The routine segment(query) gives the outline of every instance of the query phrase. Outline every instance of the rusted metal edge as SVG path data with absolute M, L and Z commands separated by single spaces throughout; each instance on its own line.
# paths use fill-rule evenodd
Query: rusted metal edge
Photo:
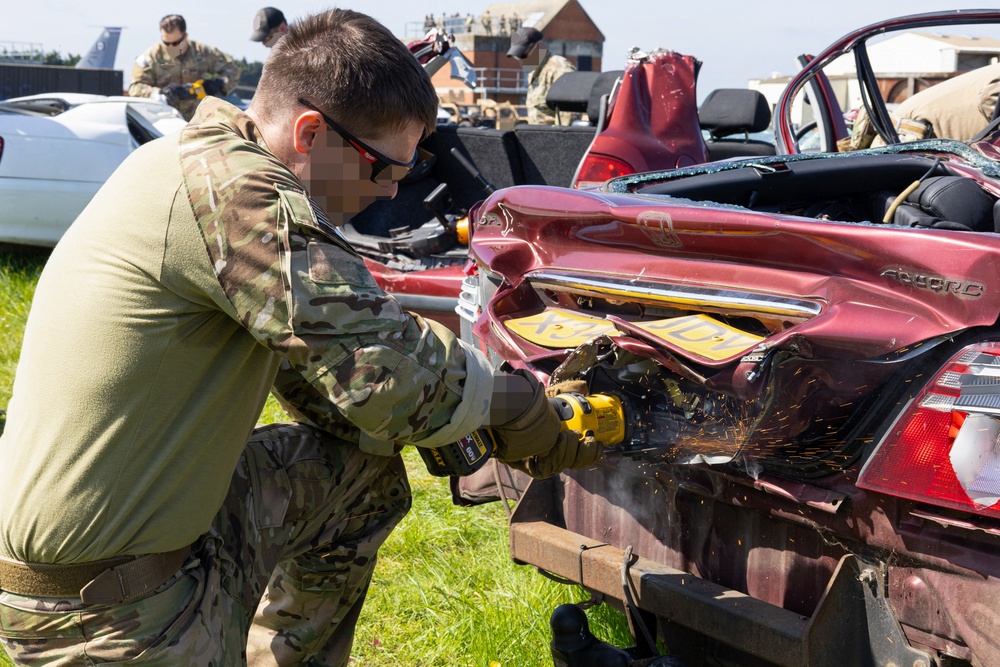
M 699 633 L 785 667 L 801 667 L 808 664 L 806 641 L 809 618 L 644 558 L 634 558 L 628 574 L 638 595 L 637 601 L 640 608 Z M 511 555 L 515 560 L 535 565 L 564 578 L 579 582 L 586 588 L 622 600 L 622 567 L 624 551 L 542 521 L 529 521 L 510 525 Z
M 641 557 L 631 559 L 626 574 L 635 592 L 638 607 L 670 622 L 783 667 L 819 667 L 895 665 L 930 667 L 939 663 L 930 654 L 909 645 L 887 597 L 885 564 L 867 564 L 849 553 L 841 559 L 811 619 L 753 597 Z M 519 521 L 516 516 L 510 527 L 511 555 L 517 561 L 532 564 L 593 591 L 620 600 L 624 597 L 623 572 L 625 551 L 543 521 Z

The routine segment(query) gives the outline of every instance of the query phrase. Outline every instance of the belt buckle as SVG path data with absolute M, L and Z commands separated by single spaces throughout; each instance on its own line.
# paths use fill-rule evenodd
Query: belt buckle
M 80 589 L 80 598 L 86 604 L 120 604 L 127 599 L 121 578 L 116 568 L 108 568 L 102 572 Z

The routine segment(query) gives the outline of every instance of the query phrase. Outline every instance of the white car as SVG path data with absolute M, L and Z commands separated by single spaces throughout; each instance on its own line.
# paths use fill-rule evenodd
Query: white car
M 110 175 L 130 153 L 143 143 L 178 130 L 186 124 L 175 108 L 147 98 L 117 97 L 72 93 L 54 93 L 0 100 L 0 242 L 45 246 L 53 246 Z

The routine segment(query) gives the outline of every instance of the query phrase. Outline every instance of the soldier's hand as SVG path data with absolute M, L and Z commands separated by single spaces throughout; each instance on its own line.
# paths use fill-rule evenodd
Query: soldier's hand
M 167 99 L 168 103 L 173 104 L 180 100 L 185 100 L 194 99 L 195 96 L 190 87 L 184 84 L 171 83 L 161 88 L 161 94 Z
M 531 395 L 526 407 L 514 418 L 491 428 L 496 444 L 495 458 L 536 478 L 543 478 L 557 474 L 567 468 L 579 468 L 591 465 L 599 459 L 604 450 L 594 437 L 582 437 L 577 431 L 562 431 L 562 422 L 546 395 L 546 390 L 528 373 L 517 371 L 518 375 L 529 383 Z M 555 387 L 568 391 L 586 392 L 586 384 L 581 381 L 571 381 L 567 383 L 558 383 Z M 494 393 L 493 402 L 502 402 L 506 398 L 501 394 Z M 516 383 L 498 383 L 500 387 L 508 386 L 515 387 Z M 523 401 L 522 396 L 518 390 L 512 397 Z
M 563 393 L 570 393 L 587 394 L 589 388 L 585 380 L 567 380 L 551 384 L 546 388 L 545 393 L 547 397 L 551 398 Z
M 603 453 L 603 448 L 594 436 L 582 436 L 579 432 L 570 430 L 560 432 L 554 445 L 548 452 L 525 458 L 519 461 L 507 462 L 511 467 L 522 471 L 534 478 L 541 479 L 553 476 L 567 469 L 575 469 L 584 468 L 592 465 L 600 459 Z
M 522 374 L 524 378 L 530 382 L 531 394 L 526 406 L 516 417 L 500 424 L 494 424 L 491 429 L 497 442 L 497 450 L 494 457 L 503 462 L 513 462 L 548 451 L 552 448 L 561 430 L 561 422 L 554 408 L 545 396 L 544 387 L 528 374 Z M 494 393 L 493 402 L 505 401 L 505 395 Z
M 222 91 L 223 87 L 223 83 L 222 79 L 215 78 L 211 79 L 203 79 L 203 87 L 206 95 L 219 95 Z

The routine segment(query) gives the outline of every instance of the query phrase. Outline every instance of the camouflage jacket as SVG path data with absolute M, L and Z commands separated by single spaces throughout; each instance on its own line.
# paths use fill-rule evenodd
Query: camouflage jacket
M 463 344 L 447 328 L 404 312 L 396 301 L 379 288 L 362 260 L 329 222 L 324 214 L 300 188 L 276 187 L 267 205 L 236 216 L 206 183 L 227 184 L 238 208 L 242 194 L 226 151 L 241 152 L 240 139 L 218 130 L 217 123 L 236 129 L 237 137 L 248 120 L 229 105 L 210 100 L 195 117 L 201 129 L 192 129 L 181 151 L 190 198 L 219 280 L 243 322 L 253 322 L 253 335 L 285 359 L 274 387 L 286 408 L 329 431 L 354 439 L 360 429 L 362 440 L 390 442 L 398 440 L 433 447 L 452 442 L 485 422 L 492 389 L 490 364 L 481 353 Z M 256 238 L 272 235 L 274 221 L 286 217 L 290 225 L 281 245 L 251 243 Z M 270 281 L 244 283 L 248 266 L 262 271 L 251 275 L 270 276 Z M 264 143 L 251 124 L 246 126 L 259 145 Z M 253 182 L 252 174 L 236 177 Z
M 140 97 L 149 97 L 160 92 L 161 88 L 170 83 L 189 84 L 205 79 L 222 79 L 222 96 L 230 93 L 239 81 L 240 69 L 230 56 L 212 47 L 190 39 L 188 49 L 180 57 L 172 57 L 162 42 L 158 42 L 137 58 L 132 70 L 128 95 Z M 180 111 L 186 120 L 191 120 L 200 99 L 178 100 L 174 106 Z
M 529 74 L 527 87 L 526 104 L 528 111 L 528 122 L 532 124 L 556 124 L 556 112 L 546 105 L 546 97 L 555 80 L 567 72 L 575 71 L 574 67 L 566 58 L 547 52 L 546 56 L 538 66 Z

